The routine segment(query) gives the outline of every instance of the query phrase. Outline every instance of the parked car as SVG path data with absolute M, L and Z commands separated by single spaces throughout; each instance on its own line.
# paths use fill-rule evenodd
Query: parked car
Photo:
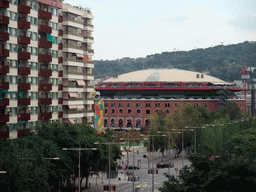
M 173 165 L 175 164 L 171 163 L 166 162 L 168 163 L 165 162 L 161 162 L 163 163 L 159 163 L 155 166 L 158 168 L 168 168 L 168 167 L 172 168 L 175 166 Z
M 128 169 L 133 169 L 133 166 L 132 165 L 128 165 L 127 168 Z M 140 167 L 138 166 L 134 166 L 134 169 L 140 169 Z

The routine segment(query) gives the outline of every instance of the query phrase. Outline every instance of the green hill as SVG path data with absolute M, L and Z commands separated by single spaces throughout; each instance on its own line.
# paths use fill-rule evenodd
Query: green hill
M 231 82 L 240 79 L 240 71 L 244 69 L 245 58 L 247 58 L 247 66 L 256 66 L 255 62 L 256 60 L 256 42 L 249 42 L 247 41 L 242 43 L 223 46 L 221 45 L 213 47 L 202 49 L 197 49 L 189 51 L 163 52 L 160 54 L 154 54 L 146 56 L 146 58 L 135 58 L 137 59 L 126 57 L 121 59 L 113 60 L 95 60 L 94 62 L 95 66 L 93 70 L 93 74 L 95 75 L 95 78 L 101 78 L 99 77 L 118 75 L 138 70 L 146 69 L 151 68 L 175 68 L 200 72 L 205 71 L 210 71 L 209 75 L 219 78 L 223 80 Z

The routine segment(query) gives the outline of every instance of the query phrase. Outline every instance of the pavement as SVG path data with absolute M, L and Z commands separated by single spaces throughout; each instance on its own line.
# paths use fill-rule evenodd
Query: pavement
M 139 164 L 139 160 L 141 162 L 140 167 L 141 165 L 141 170 L 136 170 L 134 174 L 139 175 L 140 179 L 138 183 L 137 181 L 135 187 L 139 185 L 145 185 L 142 187 L 140 192 L 145 192 L 152 191 L 152 175 L 147 175 L 148 165 L 148 159 L 142 156 L 148 154 L 145 147 L 139 146 L 141 147 L 134 147 L 135 161 L 135 165 Z M 89 177 L 88 184 L 89 188 L 82 191 L 84 192 L 103 192 L 103 185 L 109 185 L 109 180 L 104 173 L 99 173 L 99 177 L 95 175 Z M 116 186 L 116 192 L 132 192 L 132 182 L 129 182 L 126 174 L 122 173 L 124 171 L 118 170 L 118 178 L 110 178 L 110 184 Z M 162 174 L 169 169 L 159 169 L 159 174 L 155 176 L 155 183 L 154 192 L 158 192 L 157 187 L 161 186 L 163 181 L 168 179 Z M 177 158 L 173 159 L 174 153 L 173 151 L 171 161 L 174 165 L 180 168 L 182 167 L 182 157 Z M 159 155 L 155 155 L 151 160 L 150 165 L 154 166 L 159 162 L 163 159 Z M 121 164 L 121 165 L 125 164 L 127 160 L 127 153 L 123 151 L 123 158 L 117 162 Z M 133 162 L 133 156 L 132 152 L 129 152 L 128 157 L 128 161 Z M 173 176 L 176 173 L 173 167 L 170 172 Z M 183 158 L 184 164 L 189 164 L 189 161 Z M 81 186 L 84 188 L 86 179 L 84 179 Z

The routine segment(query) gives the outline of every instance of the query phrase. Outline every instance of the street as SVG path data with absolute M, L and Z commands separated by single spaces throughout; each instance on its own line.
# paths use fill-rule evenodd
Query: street
M 139 154 L 135 154 L 134 161 L 134 165 L 137 166 L 138 164 L 138 160 L 142 162 L 140 164 L 141 168 L 137 170 L 134 170 L 134 176 L 138 176 L 139 177 L 139 181 L 135 181 L 134 184 L 134 188 L 140 185 L 144 185 L 144 187 L 139 191 L 144 192 L 152 191 L 152 174 L 148 174 L 148 160 L 147 158 L 143 158 L 143 155 L 147 155 L 147 151 Z M 121 179 L 115 178 L 111 179 L 111 185 L 116 185 L 116 192 L 132 192 L 132 188 L 133 184 L 131 181 L 128 181 L 128 176 L 124 173 L 123 169 L 118 171 L 118 177 Z M 154 174 L 154 191 L 157 192 L 157 188 L 162 185 L 163 181 L 169 180 L 165 177 L 164 173 L 168 173 L 168 168 L 161 168 L 159 169 L 158 170 L 158 175 Z M 104 184 L 101 183 L 102 179 L 98 177 L 97 185 L 99 186 L 95 186 L 95 181 L 96 181 L 95 177 L 91 178 L 90 177 L 91 188 L 89 189 L 84 190 L 84 191 L 89 192 L 98 191 L 102 190 L 102 186 L 104 185 L 108 185 L 108 179 L 106 178 L 103 179 Z M 174 163 L 174 167 L 178 167 L 180 171 L 182 165 L 182 157 L 174 158 L 173 159 L 174 153 L 173 151 L 170 163 Z M 156 170 L 156 164 L 160 162 L 161 162 L 161 157 L 160 159 L 158 153 L 156 153 L 156 154 L 152 160 L 150 160 L 150 168 L 152 168 L 152 163 L 153 161 L 153 166 Z M 190 165 L 190 162 L 186 159 L 184 157 L 183 161 L 183 165 Z M 170 174 L 172 175 L 176 175 L 175 169 L 174 168 L 170 168 Z M 121 160 L 120 162 L 126 163 L 128 157 L 124 156 Z M 133 156 L 129 154 L 129 161 L 132 166 L 133 159 Z M 128 172 L 133 171 L 131 170 L 127 170 Z

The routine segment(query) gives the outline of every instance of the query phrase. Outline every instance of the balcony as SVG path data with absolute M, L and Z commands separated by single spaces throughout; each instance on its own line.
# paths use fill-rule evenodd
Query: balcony
M 3 89 L 9 89 L 9 82 L 0 82 L 0 90 Z
M 38 105 L 51 105 L 52 103 L 52 98 L 39 98 L 38 101 Z
M 0 9 L 1 7 L 4 8 L 9 8 L 9 0 L 3 0 L 1 1 L 0 2 Z
M 63 16 L 61 15 L 59 15 L 58 22 L 61 23 L 63 22 Z
M 58 118 L 63 118 L 63 112 L 61 111 L 59 112 L 58 113 Z
M 58 77 L 63 77 L 63 71 L 61 70 L 62 71 L 58 71 Z
M 30 37 L 24 36 L 19 36 L 18 39 L 18 44 L 30 44 Z
M 50 48 L 52 48 L 52 42 L 46 41 L 48 40 L 40 39 L 39 38 L 38 45 L 39 47 Z
M 41 112 L 43 113 L 39 113 L 38 116 L 38 120 L 47 120 L 52 118 L 52 112 Z
M 18 12 L 20 13 L 29 14 L 30 12 L 30 7 L 26 5 L 22 4 L 19 4 L 18 7 Z
M 58 50 L 63 50 L 63 43 L 59 43 L 58 46 Z
M 18 19 L 18 28 L 23 29 L 30 29 L 30 22 L 26 21 L 23 19 Z
M 9 50 L 7 49 L 1 49 L 0 47 L 0 57 L 9 57 Z
M 39 87 L 38 90 L 41 91 L 48 91 L 52 90 L 52 84 L 39 83 Z
M 30 90 L 30 83 L 18 83 L 18 90 Z
M 0 74 L 4 74 L 9 73 L 9 66 L 5 65 L 0 65 Z
M 58 57 L 58 63 L 63 63 L 63 57 Z
M 19 52 L 18 53 L 18 59 L 23 60 L 29 60 L 30 58 L 30 53 L 29 52 L 21 51 Z
M 5 130 L 7 131 L 0 131 L 0 138 L 3 139 L 8 139 L 9 137 L 9 130 Z M 0 121 L 1 123 L 1 119 Z M 0 5 L 0 7 L 1 7 L 1 6 Z M 1 116 L 0 115 L 0 117 L 1 117 Z
M 47 11 L 42 10 L 38 10 L 38 17 L 41 18 L 49 20 L 52 19 L 52 13 Z
M 63 98 L 58 98 L 58 104 L 63 104 Z
M 47 77 L 52 76 L 52 70 L 48 69 L 39 69 L 38 76 L 46 76 Z
M 26 121 L 30 120 L 30 113 L 27 113 L 23 114 L 18 114 L 18 121 Z
M 59 84 L 58 87 L 59 92 L 61 90 L 63 90 L 63 84 Z
M 5 107 L 9 105 L 9 98 L 2 98 L 4 99 L 0 99 L 0 107 Z
M 9 17 L 0 15 L 0 24 L 7 25 L 9 24 Z M 9 3 L 8 4 L 9 6 Z M 1 6 L 0 5 L 0 7 L 1 7 Z
M 18 70 L 18 75 L 30 75 L 30 68 L 28 67 L 19 67 Z
M 18 105 L 21 106 L 25 106 L 30 105 L 30 98 L 19 98 L 18 101 Z
M 58 34 L 58 36 L 63 36 L 63 29 L 59 29 Z
M 51 35 L 52 31 L 52 27 L 51 27 L 44 25 L 39 25 L 38 30 L 38 32 L 46 33 L 50 33 Z
M 8 41 L 9 39 L 9 33 L 4 32 L 0 32 L 0 41 Z
M 52 62 L 52 56 L 50 55 L 43 54 L 39 54 L 38 57 L 38 61 L 41 62 Z

